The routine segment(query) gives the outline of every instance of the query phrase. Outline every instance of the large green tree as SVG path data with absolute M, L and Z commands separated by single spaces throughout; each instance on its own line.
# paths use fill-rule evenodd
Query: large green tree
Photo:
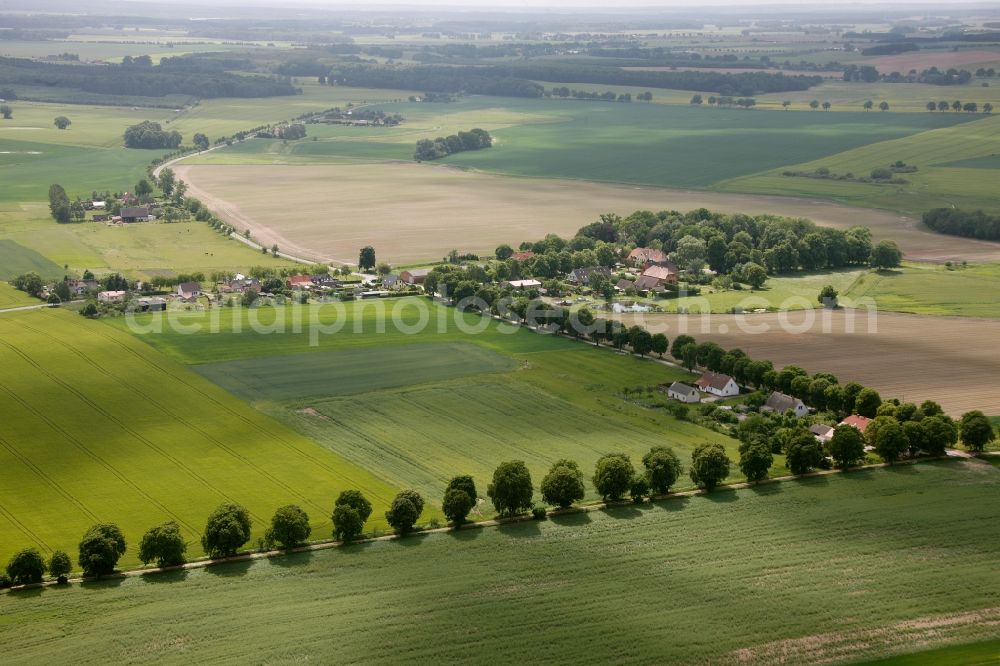
M 286 549 L 295 547 L 306 542 L 311 533 L 311 528 L 308 515 L 302 508 L 296 505 L 287 505 L 276 510 L 271 521 L 271 525 L 266 533 L 266 542 L 275 543 Z
M 990 421 L 981 411 L 976 410 L 964 413 L 960 420 L 959 429 L 962 442 L 969 450 L 979 452 L 984 450 L 985 446 L 996 439 L 996 432 Z
M 155 561 L 158 567 L 178 565 L 184 562 L 187 545 L 180 531 L 179 525 L 174 521 L 169 521 L 152 528 L 147 531 L 142 538 L 139 545 L 139 559 L 145 564 Z
M 66 578 L 72 569 L 72 563 L 69 555 L 65 552 L 61 550 L 54 550 L 48 564 L 49 573 L 56 578 L 61 583 L 66 582 Z
M 834 428 L 834 432 L 828 444 L 828 450 L 836 465 L 841 468 L 845 468 L 858 464 L 865 459 L 865 442 L 862 433 L 855 427 L 848 425 L 839 425 Z
M 652 447 L 643 457 L 642 461 L 649 486 L 657 493 L 665 495 L 676 482 L 682 472 L 682 464 L 672 448 L 660 445 Z
M 12 583 L 16 585 L 37 583 L 41 582 L 47 568 L 45 561 L 37 549 L 33 548 L 26 548 L 15 554 L 9 561 L 6 567 L 6 572 Z
M 605 500 L 620 500 L 629 490 L 636 472 L 626 453 L 609 453 L 604 455 L 597 461 L 592 481 L 594 486 Z
M 66 192 L 62 186 L 58 184 L 51 184 L 48 193 L 50 213 L 53 218 L 59 223 L 64 224 L 70 222 L 71 218 L 71 206 L 69 198 Z
M 892 463 L 899 459 L 902 454 L 908 449 L 909 443 L 902 425 L 895 421 L 895 419 L 890 419 L 879 426 L 873 441 L 875 452 L 887 462 Z
M 741 471 L 748 481 L 757 482 L 767 478 L 769 469 L 773 463 L 773 456 L 769 445 L 763 440 L 759 439 L 746 446 L 741 447 L 739 466 Z
M 502 516 L 511 516 L 531 509 L 533 488 L 529 471 L 523 461 L 508 461 L 500 464 L 494 472 L 492 480 L 488 487 L 487 494 L 492 501 L 497 512 Z
M 550 505 L 566 509 L 575 502 L 583 499 L 585 493 L 584 478 L 576 462 L 564 459 L 556 461 L 541 482 L 541 493 L 543 501 Z
M 340 493 L 335 502 L 332 518 L 335 538 L 346 541 L 350 541 L 361 534 L 365 523 L 371 515 L 373 508 L 371 504 L 359 490 L 345 490 Z
M 729 475 L 731 462 L 723 446 L 717 443 L 704 443 L 697 446 L 692 454 L 692 460 L 689 474 L 693 482 L 707 491 L 711 491 Z
M 118 561 L 126 550 L 127 545 L 124 537 L 120 529 L 116 524 L 104 523 L 95 525 L 88 530 L 79 544 L 78 563 L 81 567 L 85 576 L 97 576 L 109 574 L 113 572 Z
M 423 509 L 423 498 L 414 490 L 404 490 L 397 494 L 385 515 L 388 524 L 401 534 L 405 534 L 412 530 Z
M 209 517 L 201 541 L 203 548 L 208 555 L 213 558 L 232 556 L 249 540 L 251 531 L 251 518 L 248 510 L 243 506 L 233 503 L 223 503 Z
M 371 246 L 364 246 L 359 253 L 359 269 L 363 271 L 373 269 L 376 265 L 376 257 L 374 248 Z

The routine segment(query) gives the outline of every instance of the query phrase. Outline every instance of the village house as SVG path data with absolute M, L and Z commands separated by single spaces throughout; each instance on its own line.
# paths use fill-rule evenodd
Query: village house
M 305 275 L 294 275 L 286 279 L 286 286 L 290 289 L 311 289 L 314 285 L 311 276 Z
M 200 284 L 196 282 L 184 282 L 177 285 L 177 296 L 186 301 L 195 301 L 201 294 Z
M 98 290 L 99 284 L 96 280 L 85 280 L 71 279 L 66 281 L 66 282 L 72 296 L 80 296 L 90 291 Z
M 137 300 L 137 309 L 140 311 L 146 311 L 153 312 L 166 310 L 166 299 L 155 297 L 144 297 Z
M 408 285 L 422 285 L 425 281 L 431 269 L 413 269 L 401 271 L 399 275 L 400 280 Z
M 667 390 L 668 397 L 672 399 L 677 400 L 683 403 L 696 403 L 700 402 L 700 396 L 697 389 L 689 385 L 679 382 L 673 382 Z
M 711 372 L 706 372 L 697 380 L 696 385 L 701 391 L 720 397 L 728 397 L 738 395 L 740 390 L 739 386 L 731 376 L 719 373 Z
M 651 264 L 643 270 L 643 272 L 635 283 L 636 289 L 640 291 L 658 291 L 663 289 L 666 284 L 676 285 L 678 281 L 678 271 L 676 266 L 671 265 Z
M 311 277 L 313 284 L 320 288 L 331 289 L 342 286 L 342 282 L 328 274 L 312 275 Z
M 815 424 L 809 427 L 810 432 L 814 435 L 818 443 L 825 445 L 829 443 L 832 438 L 834 430 L 831 426 L 824 424 Z
M 635 283 L 629 280 L 622 278 L 616 283 L 615 288 L 616 291 L 624 292 L 630 289 L 635 289 Z
M 859 430 L 863 435 L 871 422 L 871 419 L 860 415 L 854 414 L 848 416 L 841 421 L 840 421 L 839 425 L 849 425 Z
M 150 218 L 150 210 L 146 207 L 122 207 L 119 214 L 123 222 L 132 223 L 146 221 Z
M 808 414 L 808 407 L 801 400 L 780 392 L 775 391 L 769 396 L 767 400 L 761 408 L 761 412 L 771 412 L 781 414 L 791 411 L 795 417 L 802 417 Z
M 241 294 L 250 289 L 260 291 L 260 283 L 259 279 L 252 277 L 246 277 L 238 273 L 234 279 L 228 282 L 219 283 L 218 287 L 219 293 L 237 293 Z
M 630 266 L 643 267 L 650 262 L 663 262 L 667 261 L 667 256 L 663 251 L 649 248 L 635 248 L 629 254 L 626 261 Z
M 108 290 L 99 292 L 97 298 L 99 302 L 107 303 L 122 302 L 127 295 L 128 291 L 118 290 Z
M 602 266 L 593 266 L 589 267 L 577 268 L 568 275 L 568 281 L 581 286 L 589 286 L 591 281 L 592 276 L 599 274 L 607 278 L 611 275 L 610 269 Z
M 405 286 L 405 283 L 401 280 L 399 275 L 390 274 L 382 277 L 381 282 L 382 288 L 387 289 L 398 289 Z

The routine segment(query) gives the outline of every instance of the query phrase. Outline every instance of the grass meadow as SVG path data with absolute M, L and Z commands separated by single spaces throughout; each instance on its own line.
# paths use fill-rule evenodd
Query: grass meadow
M 518 329 L 506 334 L 494 323 L 425 301 L 402 299 L 390 304 L 368 301 L 349 305 L 343 331 L 320 337 L 317 346 L 310 346 L 307 332 L 294 333 L 288 323 L 284 333 L 253 334 L 246 312 L 240 318 L 241 333 L 231 333 L 233 310 L 222 311 L 219 332 L 144 334 L 143 339 L 253 404 L 257 409 L 330 449 L 337 455 L 395 485 L 414 487 L 437 503 L 449 478 L 460 473 L 473 474 L 482 497 L 496 465 L 505 460 L 523 459 L 529 466 L 536 488 L 552 463 L 561 458 L 574 458 L 589 475 L 598 457 L 610 451 L 626 451 L 637 465 L 653 444 L 672 444 L 684 461 L 702 441 L 719 441 L 736 457 L 736 440 L 622 400 L 623 388 L 647 387 L 691 377 L 684 371 L 567 340 Z M 430 329 L 411 336 L 401 331 L 419 322 L 418 302 L 430 308 Z M 377 333 L 377 310 L 390 307 L 400 322 Z M 255 312 L 265 326 L 272 325 L 289 309 L 268 308 Z M 479 334 L 464 334 L 456 326 L 456 315 L 467 325 L 489 325 Z M 334 322 L 332 309 L 316 318 L 329 327 Z M 205 322 L 205 315 L 184 317 L 184 323 Z M 588 499 L 598 498 L 588 481 Z M 774 470 L 785 473 L 780 458 Z M 492 515 L 492 506 L 485 506 L 483 515 Z M 685 476 L 678 487 L 692 485 Z M 732 480 L 742 478 L 734 467 Z
M 730 191 L 755 192 L 793 196 L 818 196 L 857 206 L 892 209 L 916 216 L 933 207 L 950 206 L 997 211 L 998 207 L 996 196 L 997 166 L 996 161 L 965 165 L 962 160 L 991 158 L 1000 152 L 1000 116 L 972 116 L 974 120 L 958 125 L 930 130 L 916 135 L 878 142 L 795 164 L 734 179 L 718 184 L 719 189 Z M 784 170 L 809 171 L 827 167 L 832 173 L 866 175 L 874 168 L 887 165 L 898 160 L 917 166 L 919 171 L 901 175 L 909 182 L 904 185 L 886 185 L 782 176 Z
M 956 267 L 950 270 L 945 267 L 926 264 L 905 264 L 901 269 L 866 273 L 852 284 L 846 292 L 846 300 L 862 298 L 872 298 L 882 310 L 934 315 L 953 315 L 971 317 L 1000 318 L 1000 304 L 996 297 L 1000 290 L 1000 266 L 995 264 L 975 265 L 964 268 Z
M 191 571 L 0 595 L 0 631 L 6 663 L 189 662 L 193 653 L 211 661 L 322 661 L 387 663 L 558 661 L 563 662 L 771 664 L 813 661 L 844 663 L 994 639 L 1000 578 L 990 573 L 1000 538 L 997 504 L 981 501 L 1000 487 L 1000 470 L 975 462 L 942 462 L 858 472 L 552 518 L 546 521 L 415 537 Z
M 254 540 L 261 535 L 275 508 L 297 502 L 309 513 L 316 538 L 329 537 L 331 527 L 328 516 L 337 493 L 348 488 L 362 489 L 377 508 L 368 527 L 382 526 L 382 511 L 395 492 L 393 486 L 244 405 L 241 401 L 127 334 L 69 312 L 47 310 L 0 315 L 0 412 L 5 416 L 0 442 L 0 562 L 22 547 L 35 546 L 47 553 L 59 548 L 74 553 L 78 540 L 90 525 L 102 521 L 118 522 L 130 543 L 136 544 L 146 529 L 165 520 L 176 520 L 190 543 L 191 556 L 201 553 L 198 540 L 209 512 L 222 501 L 245 503 L 254 517 Z M 134 547 L 121 562 L 128 567 L 138 564 Z

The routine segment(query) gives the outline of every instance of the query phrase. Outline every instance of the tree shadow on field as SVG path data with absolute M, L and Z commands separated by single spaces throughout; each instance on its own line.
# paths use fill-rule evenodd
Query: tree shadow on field
M 613 519 L 620 520 L 631 520 L 640 517 L 644 514 L 642 508 L 648 505 L 625 504 L 605 508 L 601 510 L 605 515 Z
M 678 512 L 687 508 L 691 500 L 690 496 L 668 496 L 664 498 L 653 500 L 651 506 L 664 510 L 674 512 Z
M 820 475 L 822 476 L 799 477 L 784 483 L 789 483 L 802 486 L 828 486 L 830 483 L 830 475 Z
M 348 556 L 360 555 L 366 553 L 376 542 L 362 542 L 358 543 L 354 542 L 346 542 L 332 550 L 339 555 Z
M 562 513 L 551 515 L 549 518 L 554 524 L 567 527 L 582 526 L 589 525 L 592 521 L 588 511 L 575 511 L 573 512 Z
M 314 555 L 314 551 L 305 551 L 296 553 L 287 553 L 283 555 L 267 558 L 270 564 L 287 569 L 310 564 Z
M 147 584 L 158 584 L 183 582 L 188 578 L 189 571 L 185 569 L 163 572 L 151 572 L 140 575 L 140 580 Z
M 738 500 L 738 494 L 736 490 L 727 488 L 718 488 L 710 492 L 706 493 L 700 496 L 714 503 L 730 503 Z
M 104 577 L 93 580 L 84 581 L 80 583 L 81 587 L 88 588 L 116 588 L 121 586 L 125 580 L 125 577 L 120 575 L 112 575 L 114 576 Z
M 254 560 L 240 560 L 242 561 L 213 563 L 205 567 L 205 572 L 221 577 L 240 577 L 245 575 L 254 564 Z
M 455 530 L 451 530 L 447 533 L 449 537 L 457 541 L 464 542 L 469 542 L 478 539 L 483 531 L 483 527 L 469 527 Z
M 759 497 L 771 496 L 781 494 L 783 491 L 782 482 L 771 482 L 773 483 L 755 484 L 749 487 L 749 490 L 755 495 Z
M 24 599 L 36 599 L 45 594 L 48 588 L 40 585 L 31 587 L 18 589 L 13 589 L 9 590 L 8 594 L 11 598 Z
M 400 538 L 396 539 L 391 542 L 396 545 L 408 548 L 416 547 L 422 544 L 429 535 L 421 532 L 410 532 Z
M 533 520 L 524 520 L 519 522 L 504 524 L 497 527 L 498 531 L 506 536 L 517 538 L 527 538 L 539 536 L 540 532 L 539 521 Z
M 837 477 L 846 481 L 863 482 L 870 482 L 875 480 L 875 476 L 872 469 L 847 469 Z

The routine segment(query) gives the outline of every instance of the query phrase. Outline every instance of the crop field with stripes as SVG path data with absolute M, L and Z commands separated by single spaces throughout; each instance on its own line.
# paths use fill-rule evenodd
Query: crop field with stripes
M 192 655 L 211 663 L 590 663 L 749 664 L 848 663 L 994 639 L 1000 615 L 1000 578 L 995 573 L 995 555 L 1000 546 L 998 503 L 983 500 L 1000 491 L 1000 470 L 978 461 L 950 461 L 862 471 L 508 525 L 407 538 L 183 572 L 0 595 L 0 632 L 5 664 L 191 663 Z M 970 663 L 969 654 L 988 660 L 997 653 L 986 642 L 959 660 L 904 661 L 900 664 Z
M 423 299 L 409 298 L 385 302 L 359 301 L 339 309 L 313 305 L 301 314 L 331 328 L 339 316 L 344 328 L 310 343 L 306 325 L 294 333 L 294 308 L 267 308 L 257 311 L 220 310 L 216 333 L 211 333 L 210 315 L 194 314 L 182 318 L 186 326 L 201 324 L 202 332 L 187 334 L 177 332 L 149 333 L 140 337 L 251 403 L 255 408 L 330 449 L 337 455 L 399 487 L 414 487 L 437 505 L 449 478 L 457 474 L 472 474 L 483 498 L 494 467 L 504 460 L 525 460 L 537 489 L 550 465 L 561 458 L 576 459 L 588 478 L 598 457 L 610 451 L 625 451 L 637 465 L 653 444 L 670 444 L 685 462 L 694 446 L 704 441 L 720 441 L 737 458 L 735 439 L 621 399 L 624 389 L 644 389 L 676 380 L 690 380 L 690 373 L 649 360 L 622 356 L 603 348 L 490 322 Z M 419 322 L 424 307 L 429 325 L 414 335 L 403 332 Z M 286 332 L 262 335 L 253 332 L 249 318 L 262 322 L 259 328 Z M 457 326 L 486 326 L 480 333 L 464 334 Z M 158 315 L 147 315 L 140 323 L 151 328 Z M 786 473 L 779 455 L 774 473 Z M 686 475 L 679 480 L 679 488 L 692 485 Z M 598 498 L 588 480 L 588 499 Z M 486 517 L 493 514 L 489 503 L 481 509 Z M 732 481 L 741 478 L 734 464 Z M 379 325 L 381 311 L 389 321 Z
M 89 526 L 102 520 L 120 523 L 130 546 L 121 564 L 135 566 L 138 540 L 147 528 L 167 520 L 176 520 L 190 542 L 189 555 L 200 554 L 199 538 L 209 511 L 226 500 L 246 504 L 254 518 L 254 542 L 277 507 L 297 502 L 309 513 L 316 537 L 330 536 L 329 514 L 336 494 L 347 488 L 361 488 L 377 507 L 369 527 L 378 526 L 395 489 L 376 477 L 274 421 L 135 338 L 106 325 L 63 311 L 8 313 L 0 318 L 0 543 L 0 562 L 22 547 L 35 546 L 46 552 L 60 548 L 75 555 L 77 542 Z

